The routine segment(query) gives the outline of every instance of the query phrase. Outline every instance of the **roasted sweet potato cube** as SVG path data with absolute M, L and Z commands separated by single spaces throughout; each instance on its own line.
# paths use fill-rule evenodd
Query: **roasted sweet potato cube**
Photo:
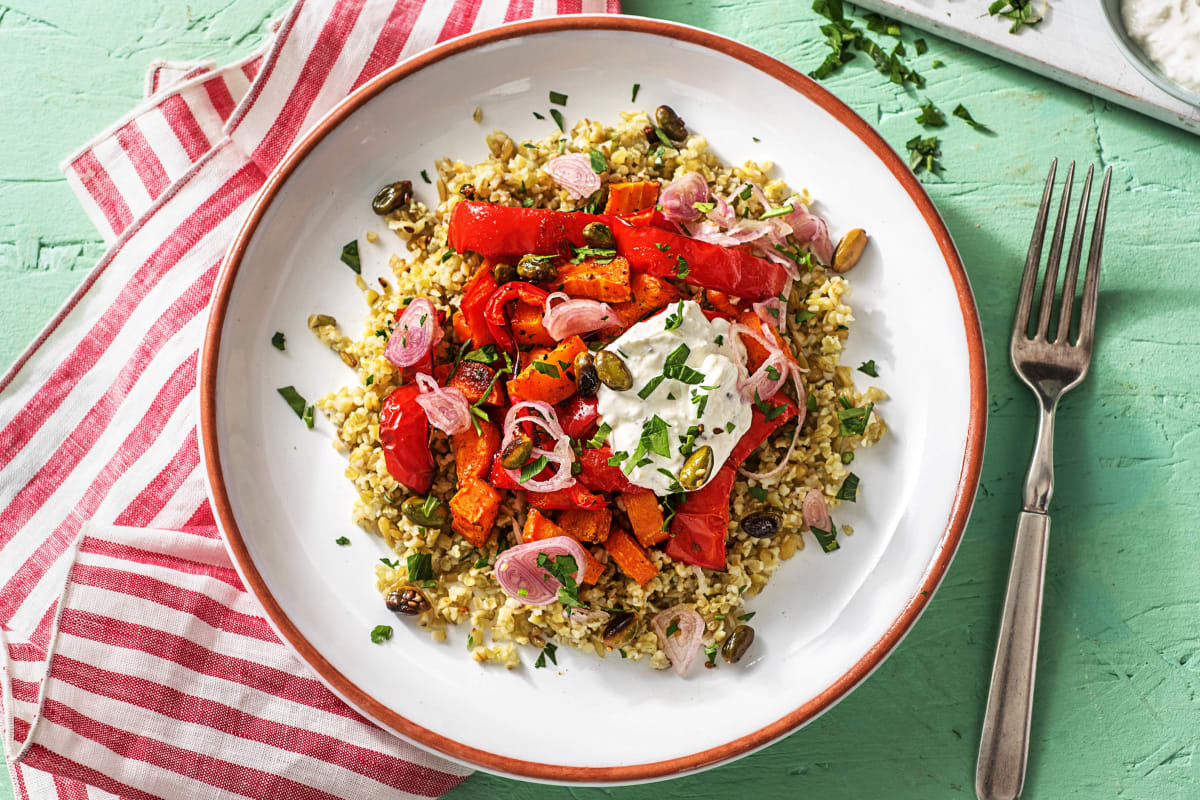
M 612 511 L 606 508 L 592 510 L 584 509 L 569 509 L 561 512 L 558 519 L 558 523 L 566 535 L 585 543 L 602 543 L 608 538 L 612 520 Z
M 664 528 L 664 517 L 657 498 L 653 492 L 646 490 L 641 491 L 626 491 L 621 495 L 630 525 L 639 543 L 644 547 L 649 547 L 665 540 L 670 535 Z
M 456 370 L 447 385 L 461 390 L 470 404 L 478 403 L 487 391 L 487 398 L 484 402 L 489 405 L 504 405 L 504 397 L 500 379 L 495 381 L 495 371 L 492 366 L 478 362 L 464 360 L 459 362 Z
M 629 262 L 624 258 L 619 256 L 609 260 L 588 258 L 577 264 L 566 264 L 559 268 L 559 281 L 564 292 L 572 297 L 587 298 L 607 302 L 626 302 L 632 298 L 630 270 Z
M 489 538 L 499 509 L 501 498 L 499 492 L 483 481 L 475 478 L 471 478 L 464 482 L 460 482 L 460 487 L 449 503 L 452 516 L 452 529 L 464 537 L 475 547 L 483 547 Z
M 658 569 L 649 559 L 644 550 L 630 534 L 622 529 L 616 528 L 611 533 L 605 543 L 605 547 L 611 557 L 626 575 L 637 581 L 640 585 L 644 586 L 658 574 Z
M 513 403 L 524 400 L 541 400 L 553 405 L 565 399 L 576 391 L 572 366 L 575 356 L 588 349 L 579 336 L 571 336 L 549 352 L 535 359 L 524 368 L 518 376 L 506 384 Z
M 556 344 L 556 340 L 551 336 L 542 323 L 543 309 L 522 302 L 512 303 L 510 314 L 510 324 L 514 340 L 519 346 L 526 345 L 543 345 L 552 346 Z
M 468 479 L 483 479 L 488 472 L 501 441 L 500 429 L 490 421 L 478 420 L 479 432 L 477 433 L 474 425 L 468 427 L 464 432 L 450 436 L 454 455 L 456 471 L 459 484 L 464 485 Z

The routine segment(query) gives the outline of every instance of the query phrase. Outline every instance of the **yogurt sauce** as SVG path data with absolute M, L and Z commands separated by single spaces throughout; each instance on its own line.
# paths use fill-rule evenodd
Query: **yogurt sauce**
M 709 321 L 695 301 L 681 301 L 655 316 L 634 325 L 605 348 L 621 356 L 634 378 L 631 390 L 615 391 L 602 384 L 596 396 L 601 422 L 612 428 L 607 440 L 615 455 L 624 455 L 622 466 L 631 482 L 663 496 L 680 490 L 676 478 L 686 458 L 683 451 L 690 438 L 693 449 L 707 444 L 713 449 L 714 468 L 705 483 L 715 474 L 752 422 L 752 404 L 743 401 L 737 390 L 738 369 L 728 345 L 730 324 L 721 318 Z M 672 377 L 663 377 L 665 368 Z
M 1200 0 L 1122 0 L 1121 9 L 1123 21 L 1128 34 L 1169 79 L 1193 91 L 1200 92 Z

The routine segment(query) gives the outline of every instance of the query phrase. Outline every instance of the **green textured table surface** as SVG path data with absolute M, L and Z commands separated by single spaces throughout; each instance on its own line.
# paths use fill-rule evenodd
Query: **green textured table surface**
M 927 612 L 892 657 L 851 696 L 812 725 L 765 750 L 725 767 L 664 785 L 598 790 L 545 787 L 476 774 L 450 797 L 806 797 L 827 799 L 972 797 L 974 762 L 1018 499 L 1031 441 L 1033 403 L 1008 366 L 1006 342 L 1013 299 L 1042 180 L 1052 156 L 1114 167 L 1096 355 L 1088 382 L 1067 397 L 1059 414 L 1057 475 L 1027 798 L 1200 798 L 1200 578 L 1196 516 L 1200 508 L 1200 277 L 1200 139 L 929 35 L 930 52 L 916 61 L 929 81 L 922 93 L 948 113 L 959 101 L 998 135 L 981 136 L 956 119 L 941 132 L 945 173 L 924 182 L 956 239 L 980 305 L 990 364 L 990 421 L 982 487 L 956 560 Z M 263 37 L 264 23 L 285 5 L 281 0 L 191 0 L 190 4 L 123 1 L 9 0 L 0 13 L 0 366 L 11 363 L 104 250 L 56 167 L 60 159 L 139 101 L 145 65 L 153 58 L 226 60 L 246 52 Z M 623 0 L 626 11 L 692 24 L 740 39 L 808 72 L 825 54 L 807 0 L 702 3 L 685 0 Z M 889 83 L 859 59 L 825 83 L 899 148 L 917 132 L 918 96 Z M 11 792 L 0 775 L 0 799 Z

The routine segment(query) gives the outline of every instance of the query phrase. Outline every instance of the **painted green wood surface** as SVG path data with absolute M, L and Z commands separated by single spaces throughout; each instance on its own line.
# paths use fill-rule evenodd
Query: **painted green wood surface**
M 1086 384 L 1067 398 L 1059 414 L 1057 483 L 1027 798 L 1200 798 L 1200 572 L 1197 568 L 1200 455 L 1200 139 L 927 35 L 931 52 L 917 61 L 930 82 L 923 92 L 947 112 L 961 101 L 998 135 L 983 137 L 956 120 L 942 130 L 944 175 L 924 182 L 958 242 L 981 308 L 990 365 L 990 424 L 981 492 L 956 561 L 928 611 L 895 654 L 856 693 L 802 732 L 732 765 L 667 785 L 599 790 L 542 787 L 477 774 L 451 795 L 456 798 L 699 797 L 968 798 L 1018 495 L 1030 445 L 1032 402 L 1008 368 L 1005 343 L 1013 296 L 1044 171 L 1052 155 L 1115 168 L 1095 362 Z M 59 159 L 129 109 L 140 97 L 143 68 L 152 57 L 229 59 L 251 48 L 283 0 L 192 0 L 191 4 L 129 1 L 8 0 L 0 13 L 0 362 L 10 364 L 103 250 L 56 168 Z M 808 0 L 703 3 L 686 0 L 624 0 L 627 11 L 685 22 L 740 39 L 807 71 L 824 55 Z M 914 134 L 917 96 L 890 84 L 859 60 L 826 83 L 899 148 Z

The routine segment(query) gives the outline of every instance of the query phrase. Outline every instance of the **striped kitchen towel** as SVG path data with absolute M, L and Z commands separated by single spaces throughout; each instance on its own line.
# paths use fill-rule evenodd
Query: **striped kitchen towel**
M 0 729 L 18 798 L 383 798 L 440 796 L 469 772 L 384 733 L 332 695 L 274 636 L 227 559 L 205 496 L 197 443 L 197 366 L 208 301 L 225 251 L 271 169 L 303 132 L 347 94 L 392 64 L 448 38 L 514 20 L 557 13 L 618 11 L 616 0 L 301 0 L 281 19 L 266 49 L 223 69 L 208 63 L 155 62 L 147 77 L 148 100 L 65 162 L 64 173 L 111 248 L 44 331 L 0 380 Z

